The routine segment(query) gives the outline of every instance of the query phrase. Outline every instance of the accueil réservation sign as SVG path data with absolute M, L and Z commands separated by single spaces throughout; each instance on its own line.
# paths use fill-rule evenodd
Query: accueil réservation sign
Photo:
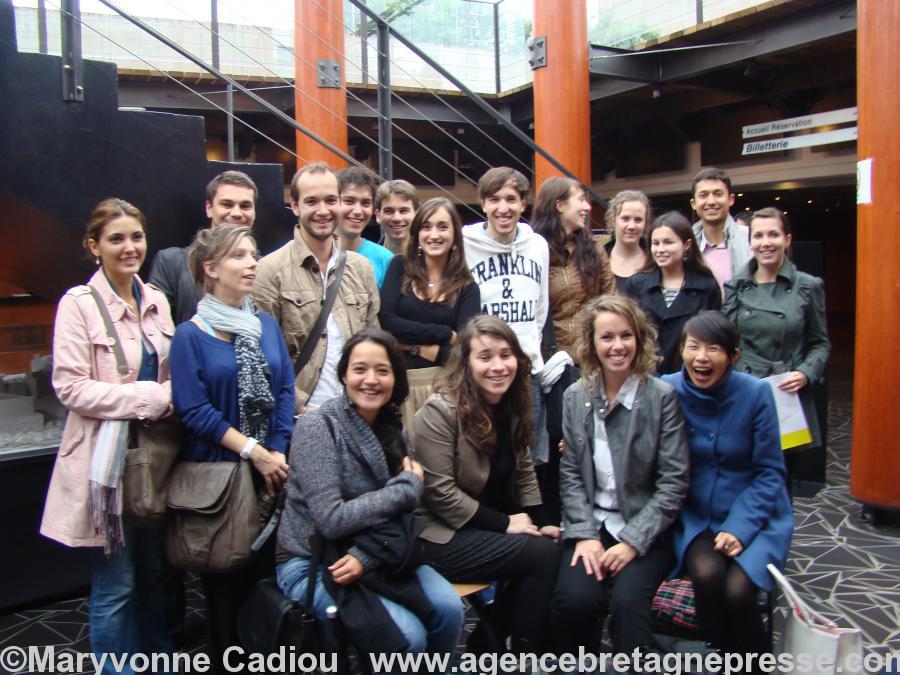
M 857 121 L 857 107 L 851 107 L 833 111 L 751 125 L 743 126 L 742 139 L 756 138 L 770 135 L 804 131 L 823 126 Z M 858 131 L 856 126 L 845 128 L 778 139 L 747 142 L 743 144 L 742 155 L 748 155 L 844 142 L 856 140 Z

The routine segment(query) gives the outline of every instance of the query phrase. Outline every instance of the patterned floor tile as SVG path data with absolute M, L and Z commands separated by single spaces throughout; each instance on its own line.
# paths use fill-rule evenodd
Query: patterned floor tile
M 841 625 L 858 627 L 862 631 L 865 649 L 874 652 L 900 651 L 900 528 L 872 525 L 862 520 L 860 506 L 848 492 L 851 435 L 852 389 L 849 379 L 835 379 L 830 386 L 826 487 L 813 497 L 794 499 L 796 528 L 786 574 L 812 608 Z M 0 616 L 0 646 L 58 645 L 77 650 L 88 650 L 86 599 L 78 598 Z M 202 586 L 196 576 L 189 575 L 187 583 L 188 610 L 186 624 L 187 652 L 197 652 L 204 648 L 205 619 Z M 780 597 L 774 613 L 776 638 L 788 611 L 784 598 Z M 471 633 L 477 620 L 469 616 L 463 635 Z

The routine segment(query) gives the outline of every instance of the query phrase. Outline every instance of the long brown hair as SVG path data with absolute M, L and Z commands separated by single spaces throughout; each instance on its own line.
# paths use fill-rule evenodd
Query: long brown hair
M 516 358 L 517 370 L 513 382 L 501 400 L 501 406 L 518 416 L 518 424 L 510 431 L 514 450 L 519 451 L 528 447 L 533 439 L 533 410 L 531 386 L 531 361 L 524 353 L 514 332 L 506 323 L 497 317 L 488 315 L 479 315 L 472 318 L 461 331 L 442 375 L 435 384 L 435 390 L 443 394 L 458 408 L 459 425 L 477 448 L 490 456 L 496 448 L 497 437 L 490 408 L 480 388 L 475 382 L 469 363 L 472 340 L 483 335 L 507 342 Z
M 453 233 L 453 243 L 446 262 L 438 298 L 435 302 L 451 306 L 455 305 L 460 288 L 474 281 L 466 263 L 464 249 L 461 220 L 457 210 L 451 201 L 445 198 L 439 197 L 427 200 L 417 211 L 410 226 L 410 236 L 405 257 L 403 277 L 401 283 L 401 293 L 409 293 L 411 289 L 419 297 L 427 299 L 429 278 L 424 255 L 420 255 L 418 237 L 423 224 L 441 208 L 446 209 L 451 221 Z
M 669 227 L 683 243 L 689 243 L 688 249 L 685 253 L 683 264 L 685 272 L 690 271 L 715 279 L 714 275 L 705 262 L 701 253 L 690 223 L 682 214 L 676 211 L 669 211 L 655 218 L 650 227 L 645 231 L 648 243 L 652 241 L 652 235 L 655 230 L 661 227 Z M 658 269 L 658 265 L 652 253 L 652 245 L 648 249 L 648 260 L 640 272 L 652 271 Z
M 569 238 L 556 207 L 558 202 L 567 200 L 584 188 L 576 181 L 567 177 L 551 177 L 542 184 L 536 200 L 532 221 L 532 228 L 548 242 L 551 266 L 563 266 L 567 264 L 569 253 L 566 246 Z M 603 273 L 602 267 L 604 263 L 597 249 L 597 245 L 586 226 L 575 231 L 571 236 L 574 246 L 575 267 L 589 296 L 597 295 L 602 291 Z

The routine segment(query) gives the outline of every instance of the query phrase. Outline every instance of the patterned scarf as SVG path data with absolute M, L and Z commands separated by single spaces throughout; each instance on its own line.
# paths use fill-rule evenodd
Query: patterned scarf
M 89 472 L 89 506 L 93 525 L 96 533 L 102 537 L 105 555 L 109 556 L 119 553 L 125 544 L 122 526 L 122 496 L 121 485 L 128 442 L 129 420 L 103 420 L 100 424 L 92 453 Z
M 269 418 L 276 402 L 271 391 L 271 376 L 268 363 L 259 345 L 262 330 L 257 308 L 249 296 L 245 297 L 240 309 L 225 304 L 210 294 L 206 294 L 198 303 L 197 314 L 215 329 L 235 335 L 234 344 L 237 367 L 238 392 L 240 417 L 239 431 L 246 436 L 255 438 L 264 447 L 268 433 Z

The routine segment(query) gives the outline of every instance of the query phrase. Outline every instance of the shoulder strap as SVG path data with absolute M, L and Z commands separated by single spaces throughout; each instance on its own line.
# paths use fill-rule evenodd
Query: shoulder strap
M 120 376 L 125 376 L 130 371 L 119 339 L 112 320 L 105 303 L 96 288 L 89 286 L 92 297 L 97 305 L 107 334 L 111 342 L 117 366 L 117 370 Z
M 319 314 L 314 325 L 309 333 L 299 354 L 294 364 L 294 373 L 296 377 L 309 360 L 320 336 L 325 328 L 325 324 L 334 304 L 340 285 L 346 264 L 346 251 L 339 251 L 338 259 L 334 277 L 328 288 Z

